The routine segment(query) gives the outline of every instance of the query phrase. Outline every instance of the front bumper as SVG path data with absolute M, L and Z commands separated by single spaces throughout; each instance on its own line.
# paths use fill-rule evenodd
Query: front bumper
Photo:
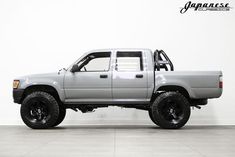
M 24 90 L 25 89 L 13 89 L 13 96 L 14 102 L 20 104 L 23 96 Z

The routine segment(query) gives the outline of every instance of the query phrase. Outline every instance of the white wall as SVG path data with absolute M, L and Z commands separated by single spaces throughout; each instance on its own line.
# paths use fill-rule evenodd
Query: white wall
M 41 73 L 55 71 L 63 67 L 67 67 L 85 52 L 92 49 L 101 48 L 139 48 L 164 49 L 168 54 L 174 63 L 176 70 L 222 70 L 224 75 L 224 92 L 222 97 L 218 99 L 210 100 L 208 105 L 199 110 L 195 109 L 192 114 L 189 124 L 235 124 L 235 96 L 233 95 L 235 90 L 235 85 L 234 77 L 235 65 L 234 61 L 235 57 L 235 14 L 234 9 L 227 12 L 196 12 L 191 10 L 183 14 L 179 13 L 180 8 L 188 1 L 126 0 L 88 0 L 84 1 L 66 0 L 46 0 L 34 1 L 26 0 L 22 1 L 10 0 L 0 0 L 0 71 L 1 75 L 0 80 L 0 124 L 23 124 L 20 118 L 19 112 L 20 106 L 13 103 L 12 96 L 12 81 L 15 77 L 35 73 Z M 64 124 L 77 124 L 97 121 L 103 123 L 111 119 L 121 124 L 127 121 L 131 123 L 142 121 L 147 123 L 151 123 L 146 112 L 133 109 L 107 108 L 109 109 L 99 109 L 95 112 L 91 114 L 82 114 L 69 111 Z M 231 7 L 235 7 L 235 3 L 229 2 Z

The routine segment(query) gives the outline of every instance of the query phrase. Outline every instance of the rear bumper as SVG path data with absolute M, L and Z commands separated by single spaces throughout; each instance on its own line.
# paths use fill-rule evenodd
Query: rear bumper
M 202 105 L 206 105 L 208 103 L 208 99 L 192 99 L 188 102 L 190 102 L 191 106 Z
M 13 89 L 13 96 L 14 102 L 20 104 L 23 96 L 24 90 L 25 89 Z

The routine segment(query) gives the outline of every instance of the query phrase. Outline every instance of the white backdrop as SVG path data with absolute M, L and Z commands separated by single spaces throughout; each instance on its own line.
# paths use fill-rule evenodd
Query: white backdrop
M 235 70 L 234 56 L 235 50 L 235 9 L 227 12 L 197 12 L 190 10 L 184 14 L 180 14 L 179 10 L 187 1 L 182 0 L 178 1 L 162 0 L 163 1 L 151 0 L 88 0 L 84 1 L 66 0 L 44 0 L 36 1 L 26 0 L 22 1 L 10 0 L 0 0 L 0 71 L 1 75 L 0 80 L 0 124 L 23 124 L 20 118 L 19 110 L 21 106 L 13 103 L 12 96 L 12 80 L 18 76 L 36 73 L 42 73 L 55 71 L 68 66 L 85 52 L 92 49 L 101 48 L 141 48 L 162 49 L 166 51 L 174 63 L 176 70 L 222 70 L 224 75 L 224 91 L 222 97 L 218 99 L 210 100 L 208 105 L 199 110 L 193 110 L 189 124 L 235 124 L 235 98 L 234 94 L 235 88 L 234 74 Z M 135 122 L 151 123 L 146 112 L 140 110 L 130 109 L 112 108 L 99 109 L 93 113 L 84 114 L 77 112 L 69 111 L 63 124 L 100 123 L 105 123 L 110 119 L 112 124 L 121 124 L 127 122 L 131 124 L 135 124 Z M 231 7 L 235 7 L 234 3 L 228 1 Z

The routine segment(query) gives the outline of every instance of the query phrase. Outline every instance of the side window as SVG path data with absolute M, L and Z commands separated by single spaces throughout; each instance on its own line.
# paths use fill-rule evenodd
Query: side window
M 107 71 L 109 70 L 110 58 L 110 52 L 97 52 L 99 53 L 94 53 L 90 54 L 87 56 L 79 63 L 78 64 L 81 68 L 80 67 L 80 71 Z
M 117 52 L 116 66 L 116 70 L 119 71 L 143 71 L 143 64 L 142 53 L 140 52 Z

